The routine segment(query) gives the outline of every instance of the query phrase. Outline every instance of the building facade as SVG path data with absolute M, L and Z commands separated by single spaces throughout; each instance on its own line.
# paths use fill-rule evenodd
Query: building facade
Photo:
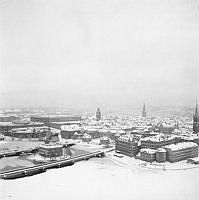
M 138 142 L 130 135 L 123 135 L 119 137 L 115 142 L 115 151 L 128 156 L 131 157 L 136 156 L 136 155 L 139 151 L 140 147 L 138 146 Z
M 165 162 L 166 162 L 166 150 L 163 148 L 159 148 L 156 152 L 156 160 L 158 163 Z
M 140 159 L 148 162 L 152 162 L 156 160 L 156 150 L 152 149 L 141 149 L 140 152 Z
M 190 142 L 181 142 L 183 143 L 174 144 L 163 147 L 166 149 L 167 153 L 167 161 L 171 162 L 175 162 L 183 160 L 190 158 L 198 157 L 198 145 L 196 143 Z
M 42 144 L 44 145 L 40 145 L 39 148 L 39 155 L 43 157 L 49 157 L 47 158 L 56 157 L 61 157 L 63 154 L 63 146 L 58 144 L 54 145 L 48 144 Z

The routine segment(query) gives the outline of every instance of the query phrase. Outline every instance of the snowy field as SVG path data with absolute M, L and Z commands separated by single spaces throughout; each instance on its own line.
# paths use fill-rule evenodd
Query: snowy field
M 0 180 L 0 186 L 1 190 L 0 195 L 0 200 L 36 200 L 45 199 L 52 200 L 56 199 L 63 200 L 69 199 L 80 200 L 112 200 L 110 199 L 119 200 L 123 199 L 128 200 L 151 200 L 149 199 L 158 200 L 197 200 L 199 195 L 199 168 L 175 171 L 171 170 L 166 171 L 140 168 L 130 168 L 118 165 L 107 158 L 94 158 L 87 161 L 79 162 L 72 166 L 58 169 L 49 170 L 42 174 L 15 180 Z

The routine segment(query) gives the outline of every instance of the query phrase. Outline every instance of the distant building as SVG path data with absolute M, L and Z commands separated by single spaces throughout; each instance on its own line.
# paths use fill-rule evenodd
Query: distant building
M 146 118 L 146 111 L 145 104 L 144 102 L 142 113 L 142 117 L 145 118 Z
M 76 125 L 81 126 L 81 121 L 76 121 L 78 120 L 74 121 L 70 121 L 58 122 L 49 122 L 49 126 L 55 128 L 61 129 L 62 126 L 67 125 L 65 126 Z
M 65 125 L 61 126 L 61 133 L 62 137 L 66 139 L 70 139 L 73 138 L 73 137 L 76 132 L 76 135 L 81 133 L 81 129 L 79 125 L 75 124 L 73 125 Z
M 106 145 L 107 147 L 110 143 L 110 139 L 107 137 L 101 137 L 100 140 L 100 144 L 102 145 Z
M 181 141 L 186 142 L 193 142 L 199 145 L 199 135 L 193 134 L 192 135 L 186 136 L 180 136 L 181 140 Z
M 140 147 L 139 149 L 138 142 L 130 135 L 123 135 L 119 137 L 115 142 L 115 151 L 128 156 L 131 157 L 136 156 L 136 155 L 139 151 Z
M 6 135 L 9 136 L 17 138 L 34 138 L 43 139 L 48 135 L 49 127 L 45 126 L 41 126 L 43 127 L 32 127 L 16 128 L 13 129 Z M 50 130 L 52 133 L 52 135 L 58 135 L 59 132 L 60 134 L 60 130 L 52 128 L 50 128 Z
M 198 145 L 196 143 L 190 142 L 181 142 L 183 143 L 174 144 L 163 147 L 166 149 L 167 153 L 167 161 L 171 162 L 175 162 L 183 160 L 190 158 L 198 157 Z
M 99 129 L 94 128 L 90 127 L 84 127 L 82 132 L 85 134 L 85 133 L 90 135 L 92 139 L 96 138 L 100 138 L 101 136 L 99 132 Z
M 41 156 L 45 158 L 53 159 L 57 159 L 58 157 L 58 159 L 68 157 L 72 155 L 72 154 L 69 147 L 66 147 L 68 146 L 63 144 L 57 143 L 50 143 L 48 144 L 41 144 L 39 147 L 38 151 L 40 156 Z
M 5 135 L 10 135 L 12 129 L 21 128 L 37 127 L 41 127 L 45 125 L 44 124 L 39 122 L 35 122 L 21 121 L 16 121 L 14 122 L 0 122 L 0 133 L 4 134 Z
M 11 115 L 3 115 L 1 116 L 0 117 L 0 122 L 12 122 L 19 119 L 19 117 Z
M 158 127 L 160 132 L 166 134 L 173 134 L 174 131 L 177 127 L 177 123 L 170 124 L 164 123 L 160 123 Z
M 96 119 L 98 122 L 101 118 L 101 113 L 100 108 L 97 108 L 96 115 Z
M 198 111 L 197 98 L 196 99 L 196 103 L 195 112 L 193 116 L 193 133 L 199 133 L 199 116 Z
M 84 142 L 87 142 L 88 143 L 92 141 L 92 137 L 88 134 L 85 133 L 82 138 L 83 143 Z

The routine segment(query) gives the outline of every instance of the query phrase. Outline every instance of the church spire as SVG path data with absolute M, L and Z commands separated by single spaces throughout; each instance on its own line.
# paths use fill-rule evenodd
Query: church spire
M 193 132 L 195 133 L 199 133 L 199 119 L 198 110 L 197 97 L 196 98 L 196 103 L 195 112 L 193 116 Z
M 146 112 L 145 103 L 144 101 L 143 110 L 145 112 Z
M 196 103 L 195 112 L 195 116 L 198 116 L 198 108 L 197 99 L 197 95 L 196 97 Z
M 146 118 L 146 112 L 145 101 L 143 105 L 142 116 L 144 118 Z
M 97 108 L 96 115 L 96 119 L 98 122 L 101 118 L 101 113 L 100 108 Z

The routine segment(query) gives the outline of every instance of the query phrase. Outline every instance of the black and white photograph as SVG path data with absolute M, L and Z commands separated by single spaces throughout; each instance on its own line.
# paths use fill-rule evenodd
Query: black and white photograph
M 199 200 L 199 0 L 0 0 L 0 200 Z

